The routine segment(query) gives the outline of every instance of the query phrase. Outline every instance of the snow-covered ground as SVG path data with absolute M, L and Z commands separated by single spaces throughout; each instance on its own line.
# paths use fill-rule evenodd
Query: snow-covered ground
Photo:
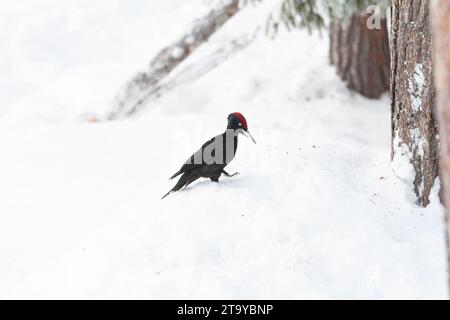
M 373 102 L 350 93 L 327 63 L 327 37 L 303 32 L 281 32 L 273 41 L 261 34 L 249 45 L 206 74 L 198 78 L 214 51 L 247 33 L 252 35 L 263 11 L 245 9 L 174 72 L 184 82 L 150 105 L 139 117 L 117 122 L 83 123 L 85 114 L 106 112 L 119 89 L 134 72 L 145 67 L 153 53 L 183 33 L 193 20 L 208 10 L 210 1 L 164 1 L 122 0 L 74 1 L 18 1 L 0 13 L 0 41 L 7 46 L 0 53 L 0 83 L 4 89 L 0 96 L 0 298 L 355 298 L 447 298 L 447 272 L 443 210 L 435 188 L 429 208 L 416 207 L 411 189 L 394 175 L 390 161 L 390 126 L 388 98 Z M 241 172 L 239 177 L 221 180 L 220 184 L 201 181 L 163 200 L 159 199 L 175 182 L 167 180 L 190 154 L 205 141 L 225 129 L 227 115 L 237 110 L 245 114 L 258 146 L 241 137 L 238 153 L 228 170 Z

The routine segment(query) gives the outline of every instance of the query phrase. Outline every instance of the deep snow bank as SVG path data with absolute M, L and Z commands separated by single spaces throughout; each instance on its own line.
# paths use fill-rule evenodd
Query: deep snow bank
M 151 105 L 140 118 L 120 122 L 92 124 L 66 121 L 86 110 L 73 103 L 72 94 L 63 84 L 102 82 L 99 96 L 116 86 L 83 71 L 90 68 L 87 64 L 61 66 L 63 76 L 42 84 L 46 99 L 41 99 L 34 93 L 22 96 L 5 117 L 0 129 L 0 146 L 3 155 L 0 170 L 0 257 L 0 297 L 54 298 L 447 298 L 445 238 L 442 209 L 435 194 L 431 205 L 425 209 L 417 207 L 407 186 L 394 176 L 389 159 L 390 138 L 388 100 L 369 101 L 349 93 L 327 64 L 327 39 L 301 32 L 282 33 L 274 41 L 260 35 L 246 48 L 197 80 L 191 79 Z M 201 181 L 163 201 L 159 199 L 173 184 L 166 180 L 197 147 L 225 128 L 227 113 L 238 110 L 246 115 L 258 146 L 241 139 L 237 156 L 228 169 L 241 172 L 240 176 L 217 184 Z M 195 74 L 211 51 L 246 30 L 255 31 L 247 22 L 255 13 L 245 10 L 175 72 Z M 120 57 L 107 55 L 116 38 L 106 29 L 98 45 L 98 52 L 112 60 L 108 64 L 129 71 L 131 60 L 147 61 L 148 52 L 129 50 Z M 144 23 L 145 10 L 121 15 L 125 23 Z M 85 101 L 99 99 L 96 91 L 87 91 L 79 96 Z

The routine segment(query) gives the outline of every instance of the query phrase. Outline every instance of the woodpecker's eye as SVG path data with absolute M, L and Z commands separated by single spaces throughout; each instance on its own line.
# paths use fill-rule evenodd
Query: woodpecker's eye
M 239 126 L 242 127 L 242 123 L 240 121 Z

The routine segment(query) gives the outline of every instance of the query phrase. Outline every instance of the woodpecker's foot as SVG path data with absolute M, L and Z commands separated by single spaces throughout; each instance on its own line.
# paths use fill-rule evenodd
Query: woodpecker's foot
M 234 177 L 240 175 L 240 173 L 238 172 L 235 173 L 230 175 L 230 174 L 225 171 L 221 172 L 227 177 L 232 178 L 230 177 Z

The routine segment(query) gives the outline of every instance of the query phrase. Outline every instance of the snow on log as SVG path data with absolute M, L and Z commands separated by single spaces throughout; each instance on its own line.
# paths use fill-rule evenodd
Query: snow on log
M 160 51 L 153 59 L 150 64 L 149 70 L 137 74 L 127 85 L 123 93 L 118 96 L 111 112 L 107 117 L 108 121 L 123 118 L 135 114 L 145 107 L 145 103 L 153 96 L 159 94 L 161 90 L 161 82 L 181 63 L 192 54 L 194 50 L 204 43 L 232 17 L 239 11 L 239 0 L 226 0 L 217 8 L 213 10 L 206 16 L 198 20 L 192 30 L 176 42 Z

